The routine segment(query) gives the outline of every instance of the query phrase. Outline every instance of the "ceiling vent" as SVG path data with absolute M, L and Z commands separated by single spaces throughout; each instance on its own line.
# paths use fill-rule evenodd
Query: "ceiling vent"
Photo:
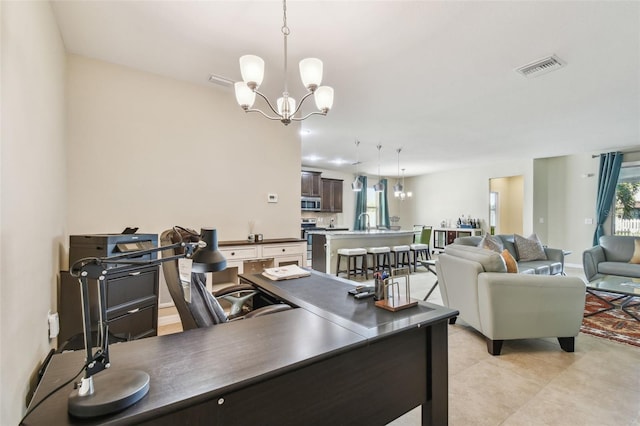
M 234 85 L 234 81 L 231 80 L 225 77 L 219 76 L 220 75 L 211 74 L 208 79 L 209 82 L 227 87 L 231 87 Z
M 536 61 L 518 68 L 515 71 L 524 76 L 528 78 L 533 78 L 556 70 L 566 65 L 566 63 L 554 55 Z

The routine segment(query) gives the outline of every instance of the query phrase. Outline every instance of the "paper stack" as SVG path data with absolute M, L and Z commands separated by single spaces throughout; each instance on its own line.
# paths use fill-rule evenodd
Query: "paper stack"
M 288 265 L 272 268 L 267 268 L 263 271 L 262 275 L 272 280 L 283 280 L 303 277 L 310 276 L 310 271 L 303 269 L 296 265 Z

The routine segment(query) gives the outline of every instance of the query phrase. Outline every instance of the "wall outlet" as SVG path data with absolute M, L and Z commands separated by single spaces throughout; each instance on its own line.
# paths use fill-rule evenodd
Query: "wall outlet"
M 278 195 L 273 193 L 269 193 L 271 194 L 268 194 L 268 203 L 277 203 L 278 201 Z
M 50 310 L 48 313 L 49 334 L 49 338 L 52 339 L 57 337 L 59 333 L 59 316 L 57 312 L 52 314 Z
M 542 224 L 544 224 L 545 221 L 543 217 L 540 217 L 539 219 L 539 223 Z

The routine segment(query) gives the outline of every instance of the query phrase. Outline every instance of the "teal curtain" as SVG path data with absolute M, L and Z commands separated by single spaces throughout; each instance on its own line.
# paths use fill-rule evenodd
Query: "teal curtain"
M 613 204 L 619 175 L 623 157 L 622 152 L 612 152 L 600 155 L 600 163 L 598 181 L 598 186 L 596 204 L 597 227 L 594 233 L 593 244 L 595 246 L 599 244 L 599 239 L 604 233 L 604 229 L 603 225 L 610 213 L 610 210 Z
M 366 230 L 367 223 L 366 221 L 366 217 L 360 215 L 367 212 L 367 176 L 359 176 L 356 178 L 362 182 L 362 190 L 355 193 L 356 195 L 355 216 L 353 230 Z
M 384 185 L 384 190 L 378 194 L 378 201 L 377 224 L 382 227 L 389 228 L 390 226 L 389 212 L 388 199 L 388 181 L 386 178 L 379 181 Z

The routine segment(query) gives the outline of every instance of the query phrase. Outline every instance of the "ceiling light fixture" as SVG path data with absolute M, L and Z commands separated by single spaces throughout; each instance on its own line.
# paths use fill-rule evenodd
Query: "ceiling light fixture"
M 384 185 L 382 182 L 380 171 L 380 155 L 381 145 L 379 144 L 377 145 L 378 153 L 378 183 L 373 186 L 374 191 L 377 192 L 383 192 L 384 190 Z
M 402 169 L 402 183 L 400 183 L 400 156 L 401 148 L 397 148 L 398 158 L 398 179 L 396 185 L 393 186 L 394 192 L 394 196 L 402 201 L 408 197 L 412 197 L 412 192 L 404 192 L 404 174 L 405 168 Z
M 397 181 L 393 188 L 394 190 L 394 195 L 395 197 L 399 197 L 401 192 L 403 191 L 403 186 L 400 182 L 400 153 L 402 149 L 398 147 L 397 151 L 398 157 L 398 174 Z
M 357 140 L 355 141 L 356 151 L 356 162 L 354 163 L 356 167 L 355 178 L 352 184 L 351 184 L 353 192 L 359 192 L 361 191 L 363 186 L 362 182 L 359 177 L 358 170 L 359 161 L 358 158 L 358 148 L 360 143 L 361 142 Z
M 239 60 L 243 81 L 235 83 L 236 100 L 245 112 L 258 112 L 270 120 L 278 120 L 287 125 L 294 121 L 301 121 L 313 115 L 326 115 L 333 105 L 334 89 L 328 86 L 320 86 L 323 72 L 323 62 L 316 58 L 307 58 L 300 61 L 299 68 L 302 81 L 307 90 L 307 94 L 303 97 L 297 107 L 295 99 L 289 96 L 287 81 L 287 38 L 290 33 L 290 29 L 287 25 L 286 6 L 286 0 L 283 0 L 283 24 L 281 28 L 284 38 L 284 89 L 282 97 L 276 101 L 277 110 L 265 96 L 257 90 L 262 82 L 264 75 L 264 59 L 254 55 L 243 55 Z M 319 111 L 312 112 L 303 117 L 294 117 L 304 102 L 312 94 L 315 98 L 316 106 Z M 258 109 L 252 109 L 256 94 L 262 98 L 276 116 L 271 116 Z

